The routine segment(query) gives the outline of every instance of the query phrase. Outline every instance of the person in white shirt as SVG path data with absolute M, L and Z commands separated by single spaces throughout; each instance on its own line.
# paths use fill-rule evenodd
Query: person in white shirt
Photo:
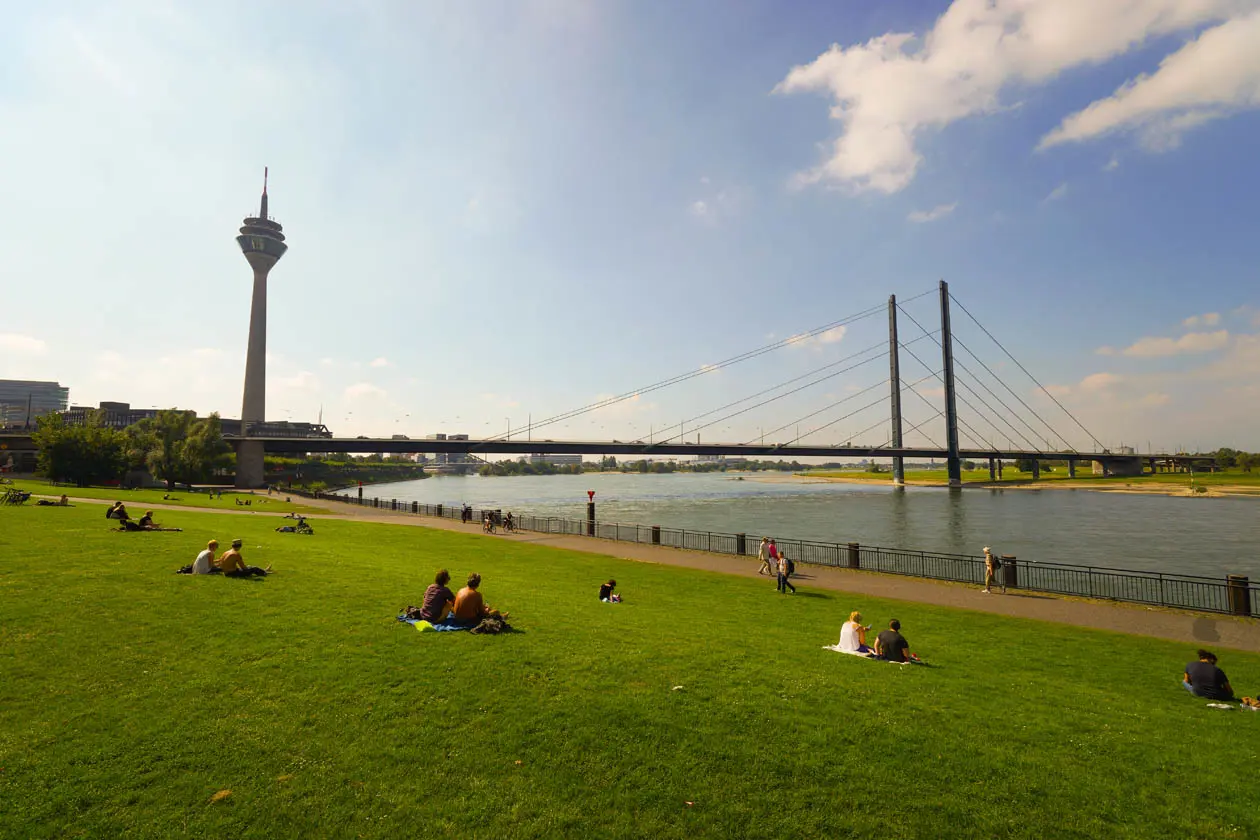
M 860 625 L 861 616 L 860 612 L 854 611 L 842 628 L 839 642 L 837 648 L 845 652 L 873 655 L 874 651 L 866 644 L 866 633 L 871 627 Z
M 207 545 L 207 548 L 198 555 L 192 566 L 192 574 L 212 574 L 220 571 L 215 567 L 214 560 L 219 543 L 215 540 L 210 540 Z

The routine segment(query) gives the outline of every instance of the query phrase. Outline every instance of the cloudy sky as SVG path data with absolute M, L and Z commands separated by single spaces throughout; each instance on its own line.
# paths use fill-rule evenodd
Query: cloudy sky
M 967 437 L 1019 445 L 1023 437 L 1057 444 L 1260 448 L 1260 241 L 1254 212 L 1260 185 L 1260 0 L 886 0 L 879 2 L 480 0 L 476 2 L 63 2 L 6 6 L 0 49 L 0 377 L 60 380 L 78 405 L 110 400 L 239 416 L 252 278 L 233 240 L 242 217 L 256 210 L 263 165 L 271 166 L 271 207 L 292 248 L 270 277 L 268 417 L 324 421 L 339 434 L 500 433 L 614 396 L 632 395 L 600 411 L 535 429 L 536 437 L 622 438 L 752 439 L 885 442 L 886 300 L 907 300 L 901 326 L 906 409 L 911 441 L 940 441 L 939 348 L 913 322 L 935 331 L 937 280 L 1046 388 L 1043 392 L 958 306 L 954 311 Z M 792 337 L 782 348 L 724 367 L 722 361 Z M 702 371 L 672 387 L 649 390 L 654 382 Z

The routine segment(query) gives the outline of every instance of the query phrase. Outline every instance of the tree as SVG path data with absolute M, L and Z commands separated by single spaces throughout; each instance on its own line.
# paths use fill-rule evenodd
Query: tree
M 82 426 L 67 426 L 60 414 L 48 414 L 38 418 L 36 431 L 31 436 L 39 450 L 37 465 L 40 472 L 53 481 L 68 481 L 80 486 L 120 479 L 127 466 L 126 450 L 127 438 L 122 432 L 104 426 L 100 412 L 95 411 L 88 413 L 87 422 Z
M 146 465 L 155 477 L 164 480 L 170 489 L 177 481 L 187 483 L 205 480 L 214 468 L 225 462 L 230 448 L 223 439 L 218 414 L 212 414 L 204 419 L 198 419 L 192 411 L 162 410 L 155 417 L 142 420 L 127 429 L 133 457 Z

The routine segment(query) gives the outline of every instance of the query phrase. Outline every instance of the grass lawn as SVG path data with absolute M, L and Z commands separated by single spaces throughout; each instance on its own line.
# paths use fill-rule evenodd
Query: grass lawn
M 1195 646 L 829 592 L 779 596 L 768 582 L 554 550 L 530 544 L 412 527 L 315 519 L 316 536 L 276 534 L 273 519 L 187 512 L 182 534 L 111 532 L 96 508 L 0 507 L 0 837 L 693 837 L 1117 837 L 1260 837 L 1253 778 L 1260 747 L 1260 713 L 1210 710 L 1179 688 L 1179 677 Z M 518 633 L 495 637 L 417 632 L 393 619 L 400 606 L 416 602 L 439 565 L 460 581 L 470 570 L 483 573 L 486 601 L 511 613 Z M 894 614 L 929 667 L 899 667 L 826 652 L 851 608 L 881 626 Z M 274 565 L 278 573 L 260 582 L 172 575 L 209 538 L 244 537 L 246 562 Z M 1240 691 L 1260 692 L 1260 657 L 1221 650 L 1222 664 Z M 625 604 L 598 604 L 597 585 L 616 576 Z
M 137 519 L 142 512 L 141 508 L 151 504 L 198 507 L 240 511 L 243 505 L 237 505 L 237 500 L 251 502 L 249 507 L 260 512 L 284 514 L 289 512 L 310 513 L 324 512 L 323 509 L 304 504 L 301 497 L 293 496 L 294 502 L 285 502 L 286 494 L 279 492 L 269 497 L 265 490 L 256 492 L 226 490 L 221 498 L 212 498 L 209 492 L 168 491 L 160 489 L 126 489 L 102 487 L 81 488 L 63 484 L 55 484 L 39 479 L 14 479 L 12 486 L 37 494 L 55 497 L 64 494 L 72 498 L 98 499 L 104 502 L 123 501 L 132 517 Z

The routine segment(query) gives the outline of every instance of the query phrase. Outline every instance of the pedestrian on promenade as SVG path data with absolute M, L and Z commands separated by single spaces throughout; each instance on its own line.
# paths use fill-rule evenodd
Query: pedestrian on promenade
M 781 551 L 777 551 L 777 580 L 778 584 L 777 589 L 780 593 L 786 593 L 787 589 L 791 589 L 793 595 L 796 593 L 796 588 L 789 580 L 791 565 L 790 561 Z
M 758 570 L 758 575 L 768 575 L 772 574 L 771 568 L 769 562 L 768 548 L 770 542 L 768 537 L 762 537 L 759 547 L 758 554 L 758 559 L 760 563 Z
M 987 594 L 991 594 L 991 587 L 995 580 L 996 573 L 1001 567 L 1001 560 L 995 556 L 988 545 L 983 548 L 985 564 L 985 585 L 983 592 Z M 1002 594 L 1006 594 L 1005 579 L 1001 584 L 1002 590 Z

